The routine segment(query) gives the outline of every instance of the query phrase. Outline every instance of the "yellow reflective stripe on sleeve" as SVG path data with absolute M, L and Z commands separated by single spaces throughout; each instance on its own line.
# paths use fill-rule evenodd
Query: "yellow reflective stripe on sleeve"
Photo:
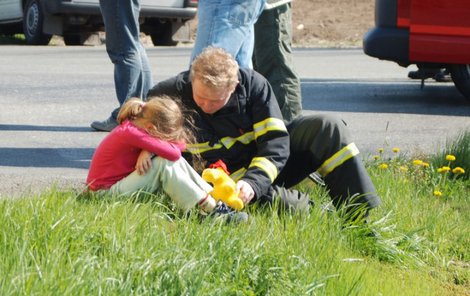
M 254 135 L 255 139 L 265 134 L 270 131 L 287 131 L 287 129 L 284 123 L 281 119 L 275 118 L 271 118 L 271 117 L 264 120 L 253 125 L 254 131 Z
M 241 168 L 230 175 L 231 179 L 235 181 L 237 181 L 242 178 L 245 174 L 247 170 L 248 169 L 241 167 L 243 168 Z
M 318 170 L 319 173 L 324 177 L 326 176 L 346 161 L 351 158 L 359 154 L 359 151 L 357 147 L 354 143 L 351 143 L 343 148 L 339 151 L 335 153 L 335 154 L 324 162 Z
M 278 174 L 277 167 L 270 161 L 267 158 L 263 157 L 257 157 L 253 158 L 248 168 L 253 167 L 257 167 L 264 171 L 270 179 L 273 183 Z

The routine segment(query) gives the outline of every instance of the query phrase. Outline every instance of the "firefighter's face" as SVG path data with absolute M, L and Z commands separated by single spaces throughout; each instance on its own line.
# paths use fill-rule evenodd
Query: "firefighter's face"
M 226 105 L 230 98 L 230 97 L 234 90 L 236 85 L 225 89 L 214 89 L 204 85 L 200 79 L 196 78 L 192 81 L 193 98 L 198 107 L 205 113 L 209 114 L 213 114 L 218 111 Z

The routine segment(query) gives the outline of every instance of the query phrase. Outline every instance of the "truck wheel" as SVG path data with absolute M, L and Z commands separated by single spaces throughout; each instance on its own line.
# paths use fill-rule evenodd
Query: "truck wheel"
M 42 30 L 43 28 L 43 24 L 44 16 L 41 5 L 38 0 L 28 0 L 24 8 L 23 26 L 23 30 L 27 43 L 33 45 L 47 45 L 49 42 L 52 36 L 48 34 L 44 34 Z
M 152 41 L 153 42 L 155 46 L 173 46 L 177 45 L 178 42 L 173 40 L 172 38 L 173 34 L 172 23 L 169 21 L 163 23 L 159 23 L 156 27 L 155 31 L 151 32 L 150 34 Z
M 451 76 L 454 83 L 458 90 L 469 100 L 470 100 L 470 65 L 461 64 L 459 65 L 453 65 L 451 68 Z
M 77 33 L 75 34 L 64 34 L 63 37 L 64 43 L 68 46 L 84 45 L 84 44 L 89 36 L 90 36 L 90 34 L 84 33 Z

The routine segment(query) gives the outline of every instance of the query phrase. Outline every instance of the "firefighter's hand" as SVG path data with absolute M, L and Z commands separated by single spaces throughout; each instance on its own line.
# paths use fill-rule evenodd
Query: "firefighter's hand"
M 152 166 L 152 162 L 151 158 L 153 155 L 153 154 L 147 151 L 143 150 L 140 153 L 138 158 L 136 164 L 135 168 L 139 175 L 145 175 L 149 170 Z
M 255 194 L 253 189 L 250 184 L 242 180 L 239 180 L 237 183 L 237 190 L 239 190 L 239 197 L 243 202 L 245 205 L 247 204 L 254 198 Z

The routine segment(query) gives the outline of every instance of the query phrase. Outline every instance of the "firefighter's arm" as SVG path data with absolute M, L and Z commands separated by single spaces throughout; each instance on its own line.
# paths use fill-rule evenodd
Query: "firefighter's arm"
M 263 77 L 254 77 L 255 82 L 251 85 L 250 100 L 251 113 L 253 120 L 253 130 L 257 148 L 257 154 L 250 163 L 245 174 L 241 179 L 249 184 L 257 197 L 264 195 L 272 184 L 287 161 L 290 151 L 289 134 L 282 118 L 281 112 L 276 99 L 270 85 Z

